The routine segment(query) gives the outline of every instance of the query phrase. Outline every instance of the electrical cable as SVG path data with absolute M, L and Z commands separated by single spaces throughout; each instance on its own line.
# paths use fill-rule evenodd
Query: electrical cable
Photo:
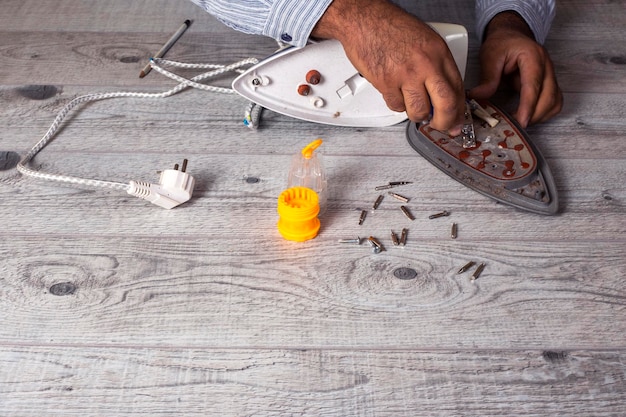
M 166 91 L 158 93 L 134 92 L 127 92 L 123 91 L 82 95 L 73 99 L 62 108 L 45 134 L 17 164 L 17 170 L 23 175 L 39 179 L 97 187 L 109 188 L 128 192 L 131 188 L 131 184 L 95 179 L 89 179 L 66 175 L 49 173 L 32 169 L 29 165 L 33 158 L 49 143 L 53 140 L 63 122 L 74 108 L 85 103 L 112 98 L 128 97 L 133 98 L 167 98 L 187 88 L 198 88 L 206 91 L 230 94 L 235 94 L 233 89 L 202 84 L 199 82 L 217 76 L 230 71 L 242 72 L 241 67 L 255 64 L 259 61 L 254 58 L 248 58 L 229 65 L 203 64 L 191 64 L 155 58 L 150 60 L 150 64 L 155 71 L 178 82 L 178 85 Z M 167 66 L 190 69 L 212 69 L 206 72 L 189 79 L 177 75 L 165 69 L 160 64 Z M 253 126 L 257 122 L 253 120 Z

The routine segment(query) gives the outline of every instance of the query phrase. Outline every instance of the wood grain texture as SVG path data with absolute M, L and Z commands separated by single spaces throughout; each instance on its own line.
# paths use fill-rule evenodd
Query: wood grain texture
M 155 73 L 139 80 L 139 70 L 185 18 L 194 23 L 167 56 L 187 62 L 229 63 L 248 56 L 265 57 L 276 49 L 275 41 L 232 31 L 187 0 L 26 1 L 6 0 L 0 11 L 0 217 L 0 416 L 210 415 L 229 416 L 622 416 L 626 414 L 626 147 L 625 19 L 623 1 L 561 0 L 547 44 L 566 98 L 562 114 L 527 131 L 549 163 L 557 182 L 562 211 L 553 218 L 524 213 L 494 202 L 456 183 L 416 154 L 406 141 L 404 124 L 375 130 L 316 125 L 266 111 L 259 131 L 241 125 L 246 101 L 239 97 L 189 90 L 165 100 L 114 99 L 91 103 L 74 111 L 55 139 L 32 163 L 39 170 L 123 182 L 134 180 L 157 181 L 157 172 L 187 158 L 197 184 L 193 200 L 169 212 L 120 192 L 54 184 L 21 177 L 14 164 L 45 132 L 56 115 L 71 99 L 92 92 L 127 91 L 160 92 L 175 84 Z M 330 182 L 330 200 L 318 238 L 304 243 L 285 242 L 276 231 L 276 198 L 284 188 L 291 156 L 316 137 L 323 137 L 322 154 Z M 473 2 L 420 1 L 416 11 L 425 20 L 461 23 L 471 31 L 467 81 L 469 87 L 479 80 L 478 45 L 473 26 Z M 417 219 L 409 222 L 389 196 L 376 211 L 369 210 L 379 194 L 374 187 L 396 179 L 415 182 L 398 190 L 412 199 L 408 204 Z M 376 256 L 367 245 L 338 244 L 340 238 L 377 236 L 387 249 Z M 486 263 L 485 271 L 475 283 L 456 271 L 469 260 Z M 410 230 L 406 247 L 393 247 L 389 231 Z M 516 101 L 504 90 L 493 100 L 512 110 Z M 427 215 L 446 209 L 452 216 L 430 221 Z M 459 224 L 459 238 L 450 239 L 450 222 Z M 361 209 L 370 211 L 362 227 L 357 224 Z M 213 81 L 228 87 L 231 74 Z M 403 279 L 402 270 L 415 271 L 414 279 Z
M 229 237 L 218 237 L 214 229 L 190 238 L 92 238 L 58 237 L 53 241 L 35 237 L 12 242 L 11 252 L 3 247 L 2 271 L 4 340 L 19 344 L 25 323 L 30 323 L 29 336 L 30 341 L 96 345 L 100 342 L 115 345 L 243 347 L 254 346 L 297 348 L 319 346 L 410 348 L 422 349 L 584 347 L 622 348 L 626 324 L 622 318 L 626 307 L 626 295 L 621 284 L 626 268 L 624 244 L 571 244 L 550 242 L 541 247 L 532 243 L 483 242 L 476 248 L 474 244 L 422 238 L 420 231 L 411 230 L 406 248 L 393 247 L 388 237 L 379 234 L 388 250 L 375 257 L 366 246 L 336 244 L 337 237 L 323 233 L 317 241 L 303 245 L 280 241 L 275 231 L 265 238 L 235 234 Z M 471 258 L 489 265 L 476 283 L 469 282 L 469 273 L 458 275 L 457 270 Z M 411 268 L 417 272 L 417 279 L 405 281 L 393 275 L 397 268 Z M 63 329 L 41 325 L 53 315 L 55 322 L 72 324 Z M 53 285 L 71 283 L 72 290 L 58 296 Z
M 144 415 L 297 416 L 363 416 L 434 415 L 457 416 L 475 415 L 496 416 L 576 415 L 595 416 L 617 416 L 626 412 L 624 389 L 624 353 L 617 351 L 452 351 L 426 352 L 398 350 L 353 351 L 331 350 L 228 350 L 112 348 L 50 347 L 16 347 L 9 350 L 0 348 L 0 365 L 13 373 L 0 388 L 7 415 L 37 416 L 43 408 L 49 416 L 98 415 Z

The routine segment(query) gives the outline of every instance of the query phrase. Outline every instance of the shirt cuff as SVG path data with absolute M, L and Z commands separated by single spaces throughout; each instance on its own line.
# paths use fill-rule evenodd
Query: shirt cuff
M 505 1 L 492 0 L 488 1 L 476 2 L 476 27 L 477 33 L 481 42 L 483 41 L 484 32 L 486 27 L 493 17 L 499 13 L 506 11 L 513 11 L 519 14 L 527 23 L 535 36 L 535 40 L 540 44 L 544 43 L 555 15 L 555 1 L 539 0 Z
M 279 41 L 300 47 L 306 44 L 315 26 L 333 0 L 304 1 L 298 0 L 277 0 L 272 4 L 266 24 L 263 30 L 263 35 L 271 37 Z

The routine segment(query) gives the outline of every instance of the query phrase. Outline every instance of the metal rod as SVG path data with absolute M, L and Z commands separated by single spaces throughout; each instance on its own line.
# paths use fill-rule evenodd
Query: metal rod
M 165 55 L 166 52 L 174 45 L 187 29 L 191 25 L 191 20 L 187 19 L 162 47 L 152 58 L 159 58 Z M 147 64 L 140 73 L 139 77 L 142 78 L 146 76 L 150 72 L 152 68 L 150 64 Z

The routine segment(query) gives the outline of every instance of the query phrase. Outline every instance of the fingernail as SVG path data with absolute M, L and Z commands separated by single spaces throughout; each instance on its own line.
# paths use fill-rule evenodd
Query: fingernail
M 526 128 L 528 127 L 529 122 L 528 118 L 521 119 L 517 117 L 514 118 L 518 121 L 518 122 L 521 127 L 525 129 Z
M 450 129 L 449 129 L 448 133 L 452 136 L 457 136 L 461 134 L 462 129 L 462 125 L 459 125 L 455 127 Z

